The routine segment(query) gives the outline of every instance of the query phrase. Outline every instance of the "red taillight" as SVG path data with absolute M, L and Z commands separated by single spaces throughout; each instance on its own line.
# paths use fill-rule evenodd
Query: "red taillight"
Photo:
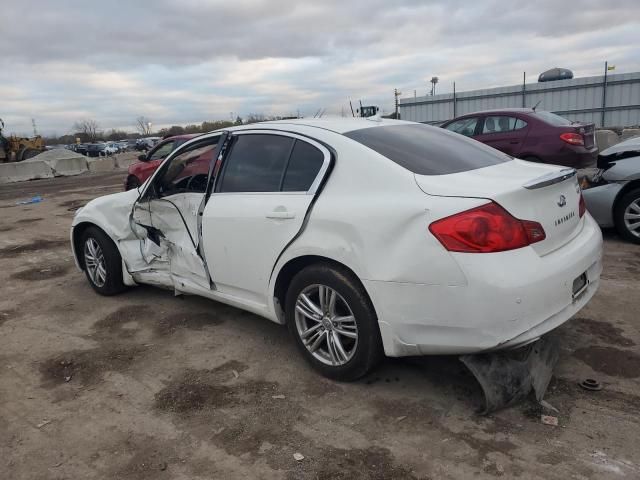
M 560 139 L 569 144 L 579 146 L 583 146 L 584 144 L 584 139 L 582 135 L 581 134 L 566 132 L 568 133 L 563 133 L 560 135 Z
M 493 202 L 447 217 L 434 222 L 429 226 L 429 230 L 442 244 L 447 250 L 455 252 L 480 253 L 498 252 L 520 248 L 545 239 L 546 235 L 542 226 L 537 222 L 521 220 L 514 217 L 498 204 Z
M 585 214 L 586 210 L 586 206 L 582 192 L 580 192 L 579 205 L 579 216 L 580 218 Z

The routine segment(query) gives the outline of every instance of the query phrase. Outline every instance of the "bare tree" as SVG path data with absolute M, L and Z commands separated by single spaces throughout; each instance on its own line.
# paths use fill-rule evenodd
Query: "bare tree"
M 76 132 L 82 134 L 91 141 L 95 141 L 97 139 L 98 135 L 99 124 L 95 120 L 91 119 L 85 119 L 75 123 L 73 127 Z
M 136 127 L 142 136 L 147 136 L 151 135 L 152 123 L 150 119 L 144 116 L 139 116 L 136 120 Z

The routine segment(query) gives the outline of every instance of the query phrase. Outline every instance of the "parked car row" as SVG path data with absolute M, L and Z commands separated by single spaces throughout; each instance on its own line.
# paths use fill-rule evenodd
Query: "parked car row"
M 128 151 L 131 147 L 130 141 L 109 142 L 100 142 L 84 144 L 71 144 L 66 147 L 68 149 L 81 154 L 92 157 L 101 156 L 107 156 Z

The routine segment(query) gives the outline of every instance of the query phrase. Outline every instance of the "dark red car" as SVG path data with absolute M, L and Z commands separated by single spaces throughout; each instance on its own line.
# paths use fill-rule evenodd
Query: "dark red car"
M 150 177 L 155 170 L 170 153 L 188 140 L 198 135 L 194 134 L 186 134 L 170 137 L 162 140 L 147 153 L 139 155 L 138 162 L 131 164 L 128 169 L 128 173 L 125 182 L 125 190 L 136 188 L 144 183 L 145 180 Z
M 595 141 L 595 127 L 593 123 L 587 124 L 573 122 L 551 112 L 520 108 L 476 112 L 458 117 L 443 124 L 442 128 L 468 136 L 497 149 L 509 155 L 529 161 L 540 162 L 579 168 L 584 168 L 595 164 L 598 151 Z

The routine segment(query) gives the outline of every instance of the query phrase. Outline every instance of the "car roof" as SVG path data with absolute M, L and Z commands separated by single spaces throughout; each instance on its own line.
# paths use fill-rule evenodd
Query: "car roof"
M 176 135 L 162 139 L 162 141 L 167 140 L 171 140 L 184 139 L 186 140 L 194 138 L 202 134 L 179 134 L 181 135 Z
M 340 134 L 361 129 L 396 125 L 411 124 L 415 124 L 415 122 L 387 119 L 380 119 L 379 117 L 365 118 L 341 117 L 328 117 L 324 118 L 306 118 L 270 121 L 231 127 L 223 130 L 228 130 L 232 131 L 256 129 L 284 129 L 293 131 L 307 127 L 317 128 L 334 132 Z

